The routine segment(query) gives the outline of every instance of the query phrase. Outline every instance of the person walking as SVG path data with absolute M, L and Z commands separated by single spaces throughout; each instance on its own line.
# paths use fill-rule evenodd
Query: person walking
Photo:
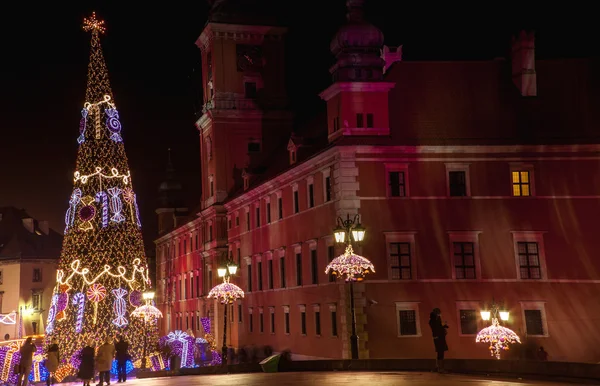
M 128 351 L 128 344 L 125 340 L 122 334 L 115 346 L 116 353 L 115 357 L 117 361 L 118 383 L 126 382 L 127 375 L 126 366 L 127 362 L 130 358 Z
M 46 381 L 47 386 L 54 384 L 54 374 L 58 368 L 59 362 L 59 347 L 56 338 L 52 338 L 49 346 L 47 350 L 47 358 L 45 362 L 45 366 L 49 374 L 48 375 Z
M 77 376 L 83 381 L 83 386 L 90 386 L 90 382 L 94 377 L 94 366 L 95 356 L 94 343 L 91 338 L 88 343 L 82 350 L 80 354 L 81 363 L 80 364 Z
M 441 314 L 441 310 L 438 308 L 434 308 L 430 314 L 429 325 L 431 329 L 436 353 L 437 353 L 436 362 L 436 371 L 442 373 L 447 372 L 444 370 L 443 363 L 445 351 L 448 351 L 448 347 L 447 345 L 446 338 L 448 326 L 446 323 L 442 323 Z
M 33 356 L 37 348 L 33 342 L 31 337 L 28 337 L 23 344 L 19 351 L 20 355 L 19 371 L 18 372 L 17 386 L 27 386 L 28 382 L 28 378 L 31 371 Z
M 96 357 L 96 366 L 99 373 L 99 383 L 95 386 L 102 386 L 105 381 L 106 385 L 110 385 L 110 371 L 112 367 L 112 362 L 114 358 L 115 354 L 115 347 L 110 337 L 107 337 L 104 344 L 99 347 Z

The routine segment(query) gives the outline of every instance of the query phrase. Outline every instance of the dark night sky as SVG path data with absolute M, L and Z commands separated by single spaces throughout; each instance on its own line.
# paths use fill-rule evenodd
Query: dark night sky
M 199 192 L 199 144 L 194 115 L 194 103 L 201 90 L 194 89 L 193 73 L 200 70 L 200 51 L 194 44 L 205 23 L 208 6 L 203 0 L 186 2 L 158 2 L 159 6 L 150 6 L 151 2 L 84 1 L 62 8 L 51 2 L 40 6 L 25 2 L 5 14 L 1 27 L 0 94 L 3 116 L 0 125 L 0 206 L 11 205 L 24 208 L 35 218 L 51 220 L 52 227 L 60 231 L 71 190 L 77 147 L 79 112 L 84 102 L 90 36 L 81 30 L 82 19 L 96 9 L 99 18 L 106 20 L 107 32 L 102 41 L 116 103 L 121 115 L 124 139 L 141 211 L 146 244 L 156 236 L 155 209 L 158 186 L 164 175 L 168 147 L 173 148 L 173 160 L 186 189 L 191 207 L 196 206 Z M 383 30 L 388 45 L 404 44 L 404 60 L 475 60 L 506 56 L 511 34 L 521 28 L 534 28 L 536 32 L 536 53 L 542 58 L 598 55 L 598 45 L 593 36 L 600 36 L 592 19 L 593 11 L 582 8 L 572 11 L 561 9 L 525 9 L 521 3 L 497 2 L 501 7 L 438 8 L 432 4 L 420 9 L 399 1 L 367 0 L 367 18 Z M 328 69 L 333 60 L 329 51 L 329 41 L 344 21 L 345 7 L 343 0 L 279 1 L 289 9 L 280 18 L 290 29 L 287 41 L 288 89 L 300 120 L 315 114 L 322 105 L 317 96 L 330 82 Z M 395 9 L 385 8 L 394 3 Z

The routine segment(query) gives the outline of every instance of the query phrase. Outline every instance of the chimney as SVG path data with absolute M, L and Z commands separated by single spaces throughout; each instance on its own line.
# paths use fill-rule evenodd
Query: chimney
M 393 63 L 402 61 L 402 46 L 396 47 L 389 47 L 386 45 L 384 45 L 381 51 L 381 58 L 385 61 L 384 66 L 383 73 L 385 73 Z
M 45 235 L 49 235 L 49 223 L 47 220 L 43 220 L 38 222 L 38 226 L 41 232 Z
M 34 231 L 34 219 L 32 218 L 23 218 L 22 221 L 24 227 L 31 233 L 35 232 Z
M 522 96 L 537 96 L 537 88 L 535 66 L 535 39 L 534 32 L 521 31 L 517 37 L 513 37 L 512 42 L 512 76 L 513 82 L 520 92 Z

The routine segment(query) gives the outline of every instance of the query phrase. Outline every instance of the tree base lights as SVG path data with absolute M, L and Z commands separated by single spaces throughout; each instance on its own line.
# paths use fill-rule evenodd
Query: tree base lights
M 511 329 L 501 326 L 497 318 L 492 318 L 492 325 L 481 330 L 476 337 L 476 342 L 488 343 L 491 356 L 500 359 L 501 357 L 501 352 L 509 350 L 509 344 L 521 343 L 519 336 L 514 332 Z

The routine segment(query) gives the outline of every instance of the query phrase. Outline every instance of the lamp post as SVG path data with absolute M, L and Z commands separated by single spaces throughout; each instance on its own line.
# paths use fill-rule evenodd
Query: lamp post
M 227 364 L 227 347 L 226 343 L 227 321 L 227 311 L 228 305 L 232 303 L 235 300 L 243 297 L 244 295 L 243 291 L 238 287 L 233 284 L 229 283 L 230 278 L 237 273 L 237 266 L 232 261 L 228 261 L 225 265 L 217 269 L 218 276 L 223 278 L 223 283 L 213 288 L 209 293 L 208 298 L 218 298 L 224 305 L 224 320 L 223 324 L 224 328 L 223 332 L 222 359 L 222 364 L 226 366 Z
M 521 343 L 518 335 L 510 329 L 499 324 L 498 317 L 503 321 L 508 321 L 510 316 L 509 311 L 499 307 L 494 301 L 489 309 L 482 309 L 480 312 L 481 318 L 486 321 L 492 320 L 491 325 L 479 331 L 476 337 L 476 342 L 489 343 L 490 354 L 500 360 L 502 350 L 508 350 L 510 344 L 517 343 Z
M 358 359 L 358 338 L 356 330 L 355 304 L 354 300 L 353 281 L 362 281 L 367 273 L 374 272 L 374 265 L 367 259 L 353 253 L 352 245 L 352 241 L 358 243 L 363 242 L 366 232 L 360 223 L 359 215 L 357 213 L 352 220 L 349 214 L 345 220 L 340 217 L 337 218 L 337 225 L 334 231 L 335 242 L 347 245 L 345 253 L 330 262 L 326 269 L 327 274 L 330 270 L 337 276 L 341 276 L 346 275 L 346 279 L 350 284 L 351 329 L 351 335 L 350 339 L 351 347 L 351 355 L 352 359 Z
M 141 368 L 142 370 L 146 370 L 147 366 L 147 328 L 148 322 L 147 318 L 144 318 L 144 338 L 143 355 L 141 364 Z M 144 292 L 142 295 L 146 303 L 146 305 L 151 305 L 152 300 L 154 299 L 155 293 L 151 291 L 147 291 L 149 292 Z

